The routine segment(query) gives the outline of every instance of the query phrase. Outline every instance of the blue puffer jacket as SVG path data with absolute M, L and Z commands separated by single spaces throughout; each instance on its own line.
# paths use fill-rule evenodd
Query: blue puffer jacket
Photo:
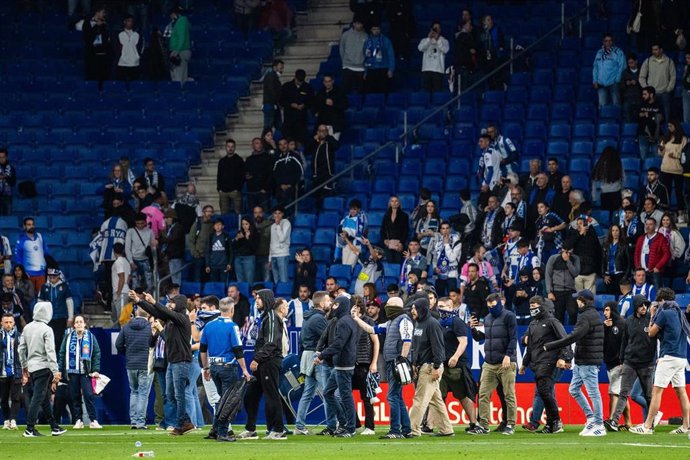
M 511 362 L 517 362 L 516 354 L 517 340 L 517 326 L 515 314 L 512 312 L 503 308 L 496 318 L 491 313 L 486 316 L 484 322 L 485 329 L 483 334 L 473 329 L 473 337 L 478 340 L 485 339 L 484 345 L 485 362 L 492 365 L 501 364 L 505 356 L 510 356 Z
M 152 330 L 148 321 L 142 317 L 136 317 L 124 325 L 116 341 L 116 348 L 120 354 L 126 354 L 126 368 L 129 370 L 147 370 L 148 366 L 149 343 L 152 336 Z
M 626 60 L 623 51 L 619 48 L 614 46 L 611 50 L 609 54 L 605 56 L 603 47 L 598 50 L 593 65 L 593 83 L 597 83 L 601 86 L 608 86 L 618 84 L 621 80 L 622 73 L 626 66 Z

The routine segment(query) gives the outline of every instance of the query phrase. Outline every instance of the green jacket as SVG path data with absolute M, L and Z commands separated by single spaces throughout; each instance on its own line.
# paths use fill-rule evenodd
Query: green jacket
M 172 29 L 169 46 L 170 51 L 179 52 L 189 50 L 191 50 L 190 25 L 189 20 L 184 16 L 179 16 Z
M 91 357 L 91 361 L 85 361 L 84 366 L 85 374 L 89 374 L 95 372 L 100 372 L 100 367 L 101 353 L 99 344 L 95 336 L 90 331 L 86 330 L 85 333 L 91 334 L 91 344 L 92 350 Z M 68 330 L 64 337 L 58 353 L 58 365 L 64 379 L 69 379 L 69 376 L 67 372 L 68 368 L 67 359 L 68 361 L 67 347 L 70 342 L 72 334 L 76 333 L 74 329 L 68 329 Z
M 198 216 L 196 222 L 193 224 L 187 237 L 187 247 L 194 258 L 199 259 L 205 257 L 210 236 L 213 232 L 213 225 L 212 221 L 202 222 Z

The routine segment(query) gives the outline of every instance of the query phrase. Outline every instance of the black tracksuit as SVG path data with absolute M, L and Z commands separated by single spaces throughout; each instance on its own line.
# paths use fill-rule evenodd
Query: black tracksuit
M 561 323 L 551 314 L 545 311 L 534 318 L 529 325 L 527 335 L 527 348 L 522 366 L 531 368 L 534 372 L 538 394 L 543 400 L 547 418 L 547 425 L 551 425 L 560 419 L 557 402 L 553 394 L 554 384 L 553 373 L 557 360 L 562 359 L 568 362 L 572 359 L 572 353 L 569 346 L 549 351 L 544 351 L 544 345 L 549 342 L 566 338 L 566 333 Z

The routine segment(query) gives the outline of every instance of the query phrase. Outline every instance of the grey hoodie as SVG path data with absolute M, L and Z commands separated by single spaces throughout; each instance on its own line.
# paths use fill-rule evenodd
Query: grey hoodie
M 352 28 L 343 33 L 340 41 L 339 50 L 343 68 L 355 71 L 364 71 L 364 45 L 369 36 L 365 31 L 358 32 Z
M 54 375 L 58 371 L 58 366 L 54 340 L 54 334 L 48 323 L 52 317 L 53 310 L 51 302 L 42 302 L 40 301 L 35 304 L 33 315 L 33 321 L 25 326 L 20 341 L 18 350 L 21 363 L 23 369 L 27 369 L 31 373 L 45 369 L 50 369 Z

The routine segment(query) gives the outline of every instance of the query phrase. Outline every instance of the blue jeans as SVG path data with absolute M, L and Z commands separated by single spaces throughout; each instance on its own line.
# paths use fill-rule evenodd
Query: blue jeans
M 201 374 L 201 368 L 197 360 L 194 356 L 190 365 L 189 381 L 185 391 L 186 393 L 186 411 L 195 427 L 203 427 L 204 425 L 203 415 L 199 398 L 197 383 L 198 379 Z
M 180 428 L 191 421 L 186 409 L 186 388 L 189 382 L 190 368 L 191 362 L 168 363 L 166 378 L 166 389 L 167 399 L 172 402 L 174 413 L 175 427 Z
M 610 104 L 618 106 L 620 105 L 620 95 L 617 83 L 609 86 L 599 86 L 597 90 L 599 106 L 600 108 Z
M 255 274 L 256 282 L 271 282 L 270 271 L 268 268 L 268 256 L 255 256 Z
M 221 398 L 221 400 L 225 392 L 235 384 L 239 378 L 237 366 L 228 366 L 212 365 L 210 368 L 211 377 Z M 212 430 L 216 432 L 219 437 L 227 436 L 230 420 L 218 420 L 220 399 L 216 405 Z
M 395 374 L 395 361 L 386 361 L 386 367 L 388 386 L 387 401 L 390 408 L 390 433 L 399 434 L 407 434 L 411 432 L 411 426 L 408 411 L 402 396 L 402 385 L 396 381 Z
M 136 275 L 137 284 L 132 288 L 141 288 L 147 291 L 153 289 L 153 276 L 151 267 L 150 263 L 148 259 L 141 260 L 135 260 L 134 262 L 136 266 Z
M 166 428 L 174 425 L 175 410 L 175 406 L 173 400 L 168 398 L 167 387 L 167 370 L 163 371 L 156 371 L 156 375 L 159 381 L 160 386 L 163 394 L 163 404 L 164 412 L 163 419 L 160 424 L 161 427 Z
M 72 416 L 74 420 L 83 420 L 82 399 L 86 407 L 89 418 L 92 422 L 97 420 L 97 415 L 94 400 L 92 381 L 91 377 L 87 374 L 69 374 L 69 389 L 72 402 Z
M 280 282 L 289 282 L 288 269 L 289 256 L 283 256 L 279 257 L 272 257 L 271 259 L 272 273 L 274 285 Z
M 153 375 L 148 374 L 148 370 L 127 370 L 127 374 L 130 388 L 130 404 L 129 408 L 130 422 L 131 426 L 142 427 L 146 426 L 146 419 L 149 396 L 153 380 Z
M 638 139 L 640 151 L 640 157 L 643 159 L 649 158 L 653 158 L 657 156 L 658 148 L 658 143 L 652 141 L 645 135 L 639 135 Z
M 544 409 L 544 404 L 542 399 L 539 395 L 537 389 L 535 388 L 534 396 L 532 406 L 532 413 L 529 422 L 535 425 L 540 425 L 542 416 Z M 563 370 L 559 368 L 555 368 L 552 374 L 552 378 L 554 382 L 558 383 L 563 373 Z M 554 398 L 555 396 L 555 387 L 554 389 Z
M 324 394 L 324 387 L 333 368 L 323 363 L 314 367 L 314 375 L 310 376 L 306 376 L 302 395 L 299 402 L 295 424 L 296 428 L 302 430 L 306 429 L 306 419 L 317 388 Z M 326 416 L 327 426 L 334 430 L 336 426 L 336 415 L 328 416 L 334 412 L 324 405 Z
M 670 119 L 671 108 L 672 98 L 672 92 L 667 92 L 661 93 L 657 92 L 655 98 L 661 106 L 663 113 L 663 121 L 666 122 Z
M 244 282 L 253 283 L 255 279 L 255 256 L 235 256 L 235 272 L 238 282 Z
M 183 272 L 179 271 L 182 267 L 184 263 L 184 259 L 178 258 L 180 259 L 169 259 L 169 268 L 171 275 L 172 273 L 171 279 L 172 283 L 180 285 L 182 278 L 182 273 Z
M 569 389 L 570 394 L 576 401 L 583 411 L 588 420 L 592 420 L 594 424 L 599 425 L 603 424 L 603 406 L 598 384 L 598 380 L 599 366 L 593 365 L 579 365 L 575 364 L 572 370 L 572 378 Z M 580 388 L 584 386 L 592 402 L 592 408 Z
M 216 268 L 210 267 L 209 280 L 211 282 L 219 282 L 228 283 L 228 274 L 225 270 L 225 267 L 220 268 Z
M 338 419 L 340 427 L 351 433 L 355 432 L 356 417 L 354 403 L 352 388 L 352 382 L 353 370 L 338 370 L 334 369 L 331 373 L 324 389 L 324 398 L 329 411 L 338 411 L 338 405 L 342 410 L 342 418 L 338 413 Z M 336 396 L 336 390 L 338 390 L 340 397 L 340 402 Z
M 644 419 L 646 419 L 648 411 L 648 408 L 646 400 L 644 396 L 640 382 L 638 377 L 635 382 L 631 391 L 630 397 L 634 402 L 640 406 L 643 412 Z

